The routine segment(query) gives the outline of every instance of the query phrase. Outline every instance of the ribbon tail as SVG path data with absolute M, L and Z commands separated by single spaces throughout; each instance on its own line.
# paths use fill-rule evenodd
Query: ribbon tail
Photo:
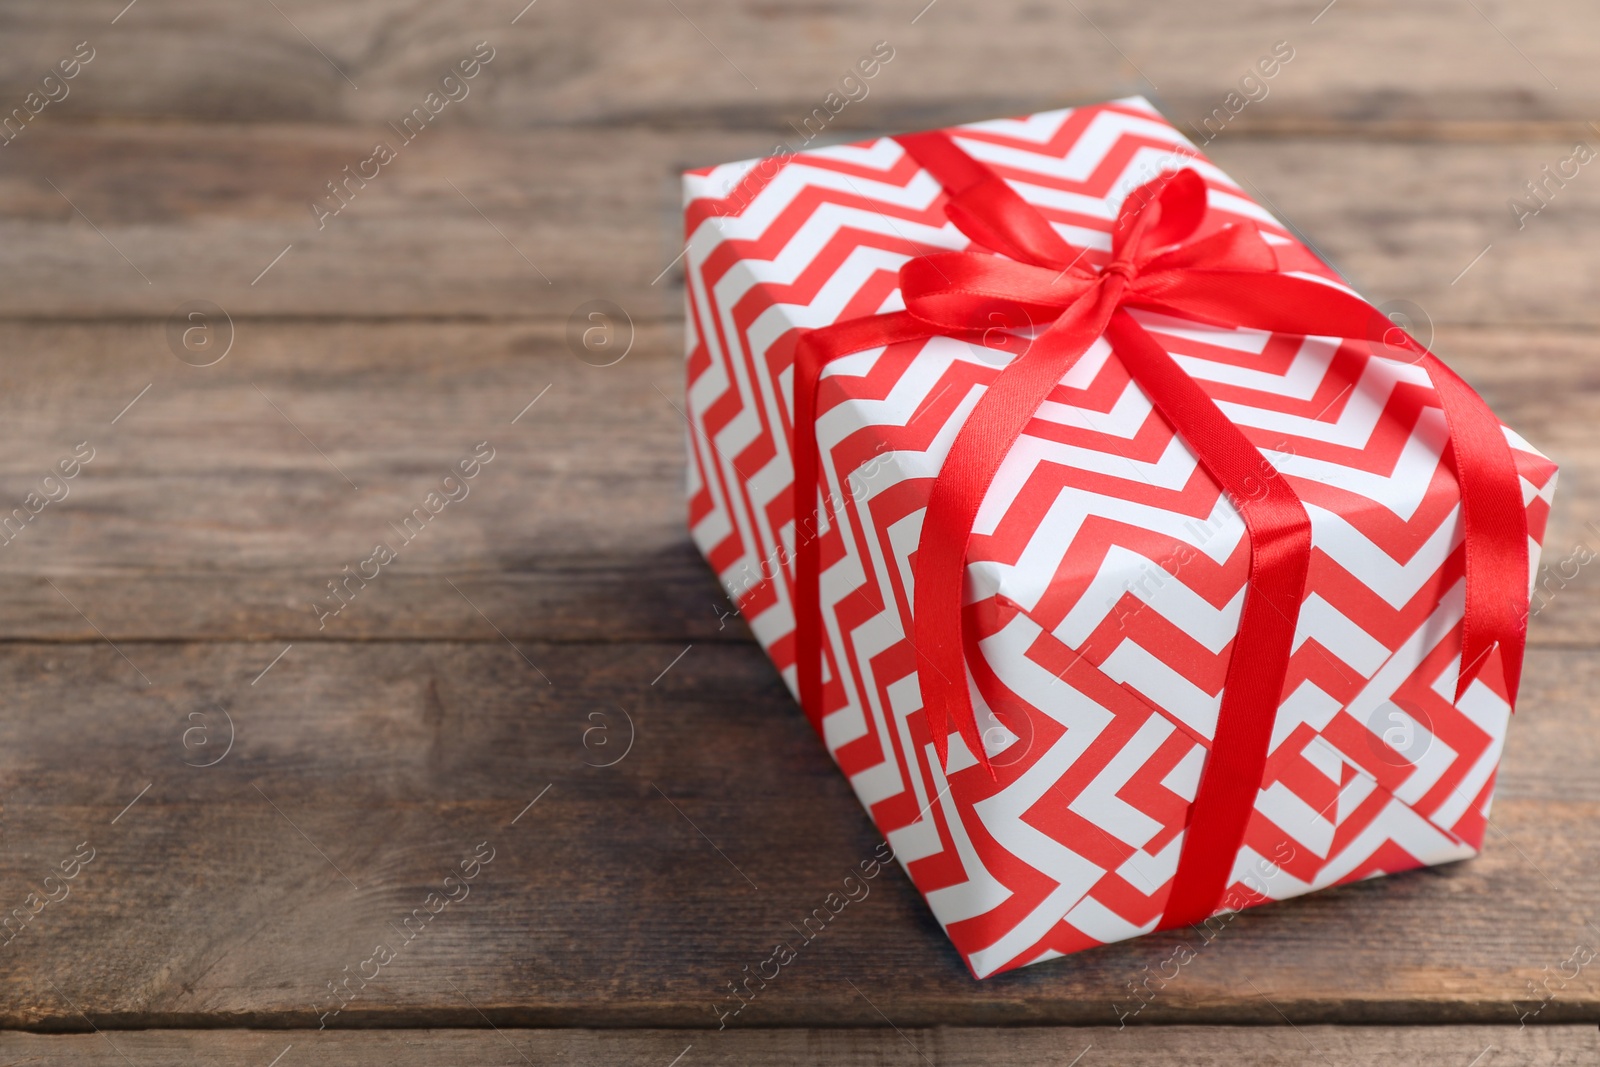
M 949 763 L 949 741 L 951 714 L 946 704 L 938 697 L 929 696 L 936 689 L 924 680 L 921 686 L 923 697 L 923 711 L 940 772 L 944 773 Z M 936 673 L 940 670 L 934 664 L 931 657 L 926 657 L 918 650 L 917 655 L 919 678 L 926 679 L 930 672 Z M 977 751 L 987 768 L 986 752 L 980 745 Z
M 1465 530 L 1466 604 L 1463 621 L 1463 651 L 1455 697 L 1457 703 L 1499 647 L 1509 702 L 1515 707 L 1525 650 L 1530 568 L 1526 511 L 1516 463 L 1497 417 L 1470 386 L 1412 337 L 1392 346 L 1384 339 L 1397 329 L 1387 317 L 1361 299 L 1329 285 L 1287 275 L 1230 270 L 1176 271 L 1145 284 L 1138 301 L 1188 315 L 1250 328 L 1305 335 L 1334 336 L 1401 350 L 1394 357 L 1404 359 L 1408 351 L 1429 376 L 1446 417 Z
M 794 539 L 794 580 L 791 597 L 795 620 L 795 647 L 798 691 L 802 708 L 816 727 L 825 713 L 823 674 L 824 624 L 820 586 L 821 570 L 821 463 L 816 431 L 818 391 L 822 371 L 828 362 L 845 355 L 900 342 L 929 338 L 929 329 L 904 311 L 839 323 L 803 332 L 796 345 L 793 366 L 792 436 Z
M 922 525 L 914 571 L 913 644 L 917 652 L 923 704 L 941 766 L 945 766 L 950 718 L 978 762 L 994 775 L 975 718 L 967 676 L 963 630 L 963 597 L 967 547 L 983 498 L 1008 452 L 1061 378 L 1098 336 L 1106 313 L 1098 306 L 1066 314 L 1033 342 L 1029 349 L 999 372 L 960 428 L 931 490 Z
M 1443 403 L 1461 492 L 1465 545 L 1465 573 L 1467 608 L 1463 621 L 1463 648 L 1455 699 L 1458 703 L 1498 646 L 1510 705 L 1515 707 L 1520 685 L 1528 617 L 1530 564 L 1527 521 L 1520 476 L 1499 421 L 1470 386 L 1431 353 L 1415 345 L 1425 356 L 1425 367 Z

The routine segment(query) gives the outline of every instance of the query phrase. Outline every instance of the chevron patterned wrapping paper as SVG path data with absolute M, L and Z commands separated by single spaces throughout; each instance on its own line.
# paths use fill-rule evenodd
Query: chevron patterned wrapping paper
M 995 778 L 953 734 L 948 766 L 938 766 L 922 712 L 911 633 L 912 565 L 929 490 L 959 427 L 1008 354 L 951 338 L 865 350 L 831 363 L 822 380 L 817 437 L 838 520 L 821 532 L 827 706 L 814 721 L 826 746 L 972 972 L 979 977 L 1152 931 L 1161 919 L 1219 706 L 1233 642 L 1249 570 L 1249 541 L 1237 512 L 1100 339 L 1071 369 L 1005 460 L 985 499 L 967 557 L 965 613 L 972 694 Z M 1460 502 L 1440 400 L 1409 352 L 1377 343 L 1230 330 L 1135 310 L 1133 314 L 1288 480 L 1312 519 L 1313 557 L 1267 767 L 1220 914 L 1337 884 L 1470 857 L 1481 847 L 1510 710 L 1502 671 L 1493 661 L 1455 704 L 1465 580 Z M 761 644 L 794 691 L 791 364 L 797 331 L 901 307 L 896 271 L 911 256 L 969 245 L 944 215 L 942 187 L 888 138 L 716 166 L 686 174 L 689 500 L 691 533 Z M 1287 266 L 1335 282 L 1339 278 L 1140 98 L 952 128 L 955 143 L 996 171 L 1072 244 L 1103 255 L 1121 198 L 1165 168 L 1192 166 L 1204 178 L 1214 219 L 1255 224 Z M 1506 428 L 1521 479 L 1535 568 L 1556 479 L 1555 464 Z

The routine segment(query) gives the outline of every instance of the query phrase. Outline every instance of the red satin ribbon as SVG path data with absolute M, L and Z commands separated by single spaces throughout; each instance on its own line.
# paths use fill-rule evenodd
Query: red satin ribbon
M 996 376 L 963 424 L 931 489 L 916 558 L 912 634 L 926 721 L 942 769 L 947 763 L 950 726 L 993 776 L 970 700 L 961 614 L 967 545 L 982 501 L 1004 457 L 1062 377 L 1099 336 L 1105 335 L 1124 366 L 1242 516 L 1251 550 L 1250 574 L 1211 746 L 1190 817 L 1162 927 L 1196 924 L 1219 908 L 1263 778 L 1274 717 L 1281 702 L 1311 550 L 1311 523 L 1294 491 L 1237 427 L 1124 309 L 1137 307 L 1222 326 L 1351 339 L 1384 337 L 1398 330 L 1368 303 L 1327 284 L 1279 273 L 1276 256 L 1254 227 L 1231 225 L 1191 242 L 1207 211 L 1207 187 L 1194 170 L 1165 173 L 1125 199 L 1113 231 L 1111 261 L 1098 272 L 997 174 L 965 153 L 943 132 L 896 138 L 948 191 L 947 215 L 982 251 L 938 252 L 911 259 L 899 271 L 906 311 L 850 320 L 801 334 L 794 362 L 795 567 L 796 650 L 801 703 L 814 722 L 825 714 L 819 513 L 820 458 L 815 433 L 818 382 L 827 362 L 853 352 L 941 335 L 976 340 L 996 325 L 1051 324 Z M 1498 645 L 1512 703 L 1519 685 L 1528 595 L 1527 529 L 1520 480 L 1498 420 L 1471 388 L 1409 336 L 1401 336 L 1432 380 L 1445 413 L 1461 496 L 1466 542 L 1466 606 L 1458 699 Z

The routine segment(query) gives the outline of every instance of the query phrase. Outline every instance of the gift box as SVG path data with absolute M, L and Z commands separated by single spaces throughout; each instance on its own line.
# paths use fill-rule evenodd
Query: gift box
M 1140 98 L 712 166 L 685 174 L 690 529 L 696 542 L 970 970 L 979 977 L 1168 927 L 1223 922 L 1232 911 L 1342 883 L 1467 858 L 1480 848 L 1520 673 L 1529 591 L 1556 478 L 1555 465 L 1507 427 L 1420 342 L 1392 324 Z

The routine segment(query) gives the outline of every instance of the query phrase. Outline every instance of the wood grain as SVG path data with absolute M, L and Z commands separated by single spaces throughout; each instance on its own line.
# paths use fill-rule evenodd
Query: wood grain
M 212 367 L 196 368 L 174 358 L 160 324 L 6 325 L 4 343 L 50 356 L 35 364 L 11 363 L 0 408 L 5 515 L 82 441 L 97 451 L 65 496 L 0 547 L 9 636 L 34 629 L 56 639 L 138 636 L 187 638 L 496 635 L 474 604 L 509 633 L 558 640 L 714 639 L 740 624 L 686 539 L 681 368 L 676 329 L 643 325 L 627 359 L 613 367 L 591 367 L 568 350 L 564 325 L 297 324 L 239 321 L 233 353 Z M 485 441 L 495 456 L 419 534 L 413 512 Z M 352 600 L 335 618 L 321 619 L 314 603 L 341 604 L 327 589 L 370 556 L 380 540 L 400 554 L 371 582 L 340 587 Z
M 46 70 L 89 40 L 95 58 L 0 151 L 0 517 L 83 441 L 95 457 L 0 555 L 0 914 L 11 914 L 84 841 L 95 856 L 0 952 L 0 1057 L 33 1062 L 462 1062 L 1215 1063 L 1593 1063 L 1600 995 L 1591 968 L 1561 979 L 1564 960 L 1596 942 L 1600 602 L 1588 554 L 1600 548 L 1600 386 L 1591 359 L 1600 186 L 1584 169 L 1520 226 L 1507 201 L 1600 132 L 1593 4 L 1234 0 L 1202 5 L 681 0 L 210 5 L 191 0 L 16 0 L 0 12 L 0 117 L 15 115 Z M 678 171 L 772 151 L 880 39 L 896 54 L 814 144 L 1143 93 L 1192 130 L 1279 39 L 1296 55 L 1206 150 L 1377 301 L 1399 301 L 1503 417 L 1562 464 L 1521 711 L 1510 734 L 1487 851 L 1478 860 L 1339 889 L 1241 915 L 1143 1009 L 1119 1030 L 1140 983 L 1192 935 L 1167 932 L 974 983 L 902 874 L 891 868 L 737 1016 L 727 990 L 879 843 L 855 799 L 687 540 L 683 526 Z M 309 206 L 482 40 L 495 57 L 454 102 L 324 226 Z M 481 441 L 496 451 L 470 489 L 331 619 L 312 605 Z M 626 360 L 592 367 L 567 339 L 568 316 L 591 299 L 614 300 L 633 323 Z M 209 368 L 172 339 L 197 300 L 223 308 L 234 345 Z M 393 937 L 402 947 L 336 1014 L 328 992 Z M 464 889 L 411 939 L 398 928 L 435 893 Z M 486 841 L 494 857 L 456 890 L 443 880 Z
M 452 125 L 423 132 L 334 216 L 319 219 L 308 206 L 349 166 L 371 155 L 376 139 L 396 140 L 387 129 L 316 126 L 124 126 L 41 128 L 0 151 L 0 317 L 132 317 L 163 320 L 188 300 L 209 299 L 236 317 L 532 317 L 563 320 L 585 300 L 611 298 L 638 321 L 680 318 L 682 229 L 677 176 L 685 168 L 762 155 L 773 140 L 755 131 L 624 129 L 471 130 Z M 1408 299 L 1435 323 L 1594 326 L 1600 314 L 1588 296 L 1589 246 L 1600 239 L 1600 185 L 1583 170 L 1520 227 L 1507 201 L 1572 153 L 1571 141 L 1429 143 L 1223 136 L 1207 148 L 1216 161 L 1289 222 L 1375 301 Z
M 69 489 L 0 550 L 0 637 L 68 641 L 128 640 L 499 639 L 495 628 L 518 639 L 565 641 L 748 640 L 747 633 L 688 540 L 685 528 L 681 337 L 676 324 L 639 323 L 628 356 L 612 367 L 590 366 L 569 347 L 565 324 L 529 322 L 292 322 L 240 319 L 233 352 L 211 368 L 190 367 L 172 355 L 162 323 L 0 321 L 0 349 L 40 355 L 0 367 L 0 515 L 8 514 L 61 458 L 87 440 L 97 453 Z M 1545 560 L 1558 569 L 1582 544 L 1598 551 L 1600 457 L 1589 429 L 1600 417 L 1588 336 L 1574 331 L 1452 328 L 1439 331 L 1435 345 L 1508 419 L 1564 467 Z M 465 454 L 486 439 L 497 452 L 459 504 L 452 504 L 335 617 L 321 620 L 312 605 L 328 601 L 327 584 L 369 555 L 376 540 L 398 543 L 395 529 Z M 1594 567 L 1569 564 L 1547 575 L 1532 632 L 1536 644 L 1600 643 Z
M 1290 42 L 1296 56 L 1236 121 L 1334 120 L 1346 126 L 1386 121 L 1562 121 L 1581 129 L 1600 108 L 1600 80 L 1589 52 L 1600 18 L 1583 0 L 1524 5 L 1426 0 L 1401 6 L 1346 0 L 1332 7 L 1251 0 L 1127 9 L 1099 0 L 1074 6 L 1026 1 L 846 4 L 828 0 L 691 0 L 673 8 L 640 0 L 593 5 L 576 0 L 543 0 L 530 10 L 514 0 L 321 4 L 305 0 L 227 8 L 192 0 L 142 0 L 111 25 L 127 0 L 62 4 L 25 0 L 8 4 L 0 90 L 18 101 L 78 41 L 89 38 L 98 52 L 65 99 L 42 113 L 40 122 L 120 120 L 383 123 L 407 111 L 480 39 L 498 51 L 453 119 L 503 130 L 578 124 L 754 126 L 776 129 L 809 113 L 878 39 L 892 43 L 896 57 L 837 121 L 855 128 L 943 125 L 1145 90 L 1172 100 L 1180 119 L 1208 114 L 1277 40 Z
M 436 1030 L 288 1033 L 277 1031 L 144 1031 L 99 1035 L 0 1034 L 0 1054 L 28 1064 L 127 1067 L 122 1055 L 143 1067 L 178 1067 L 200 1061 L 242 1067 L 261 1067 L 281 1053 L 283 1067 L 310 1062 L 334 1062 L 352 1067 L 429 1067 L 441 1063 L 470 1063 L 486 1067 L 525 1067 L 527 1063 L 693 1065 L 701 1067 L 758 1063 L 775 1067 L 820 1063 L 844 1067 L 881 1067 L 885 1064 L 923 1064 L 927 1067 L 1005 1067 L 1045 1064 L 1067 1067 L 1080 1052 L 1085 1065 L 1112 1062 L 1129 1067 L 1260 1067 L 1324 1061 L 1351 1067 L 1386 1067 L 1402 1056 L 1426 1063 L 1469 1064 L 1474 1056 L 1535 1067 L 1578 1067 L 1594 1063 L 1597 1035 L 1587 1026 L 1525 1028 L 1481 1026 L 1398 1028 L 1283 1027 L 1011 1028 L 999 1031 L 955 1028 L 897 1030 L 882 1025 L 875 1029 L 710 1031 L 690 1030 Z
M 48 906 L 0 951 L 0 1025 L 34 1028 L 78 1027 L 70 1001 L 104 1027 L 327 1026 L 568 1026 L 875 1026 L 886 1016 L 900 1025 L 1115 1024 L 1138 1005 L 1130 989 L 1191 940 L 1197 955 L 1134 1017 L 1137 1023 L 1304 1023 L 1516 1022 L 1530 1012 L 1536 1024 L 1592 1020 L 1600 1005 L 1593 967 L 1557 977 L 1579 946 L 1597 945 L 1593 916 L 1600 858 L 1588 841 L 1600 804 L 1594 770 L 1600 664 L 1589 650 L 1539 649 L 1530 654 L 1523 709 L 1511 732 L 1486 852 L 1476 860 L 1353 885 L 1242 914 L 1209 944 L 1190 932 L 1156 934 L 975 983 L 899 869 L 887 869 L 740 1013 L 727 985 L 761 962 L 879 843 L 868 820 L 757 647 L 747 644 L 578 644 L 422 642 L 166 643 L 11 644 L 0 666 L 0 780 L 7 782 L 0 866 L 8 913 L 84 841 L 96 852 L 62 901 Z M 465 891 L 402 945 L 401 925 L 483 841 L 494 854 Z M 336 1015 L 326 985 L 365 971 Z M 1526 990 L 1547 980 L 1554 998 L 1541 1007 Z M 379 942 L 397 957 L 372 975 Z

